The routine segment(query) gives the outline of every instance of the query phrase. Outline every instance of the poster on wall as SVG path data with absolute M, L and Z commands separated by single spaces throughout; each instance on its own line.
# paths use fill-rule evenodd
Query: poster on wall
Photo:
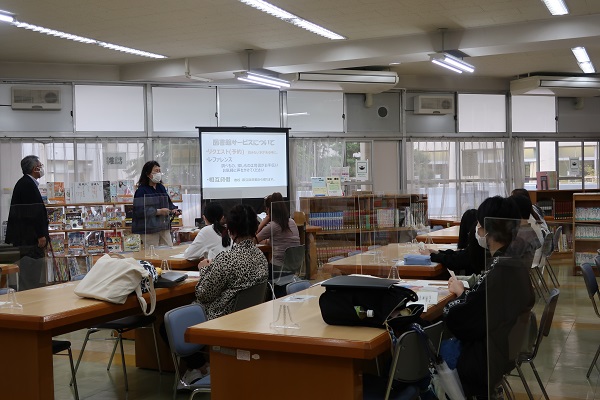
M 361 181 L 368 180 L 369 175 L 368 166 L 368 160 L 357 160 L 356 163 L 356 179 Z

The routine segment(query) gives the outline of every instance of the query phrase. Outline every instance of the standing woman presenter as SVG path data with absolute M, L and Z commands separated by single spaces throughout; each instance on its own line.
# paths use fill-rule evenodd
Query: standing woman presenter
M 166 189 L 162 183 L 162 177 L 161 168 L 157 161 L 152 160 L 145 163 L 142 169 L 141 175 L 138 182 L 138 187 L 134 195 L 134 209 L 132 221 L 132 233 L 140 234 L 144 245 L 145 246 L 155 245 L 153 246 L 165 245 L 172 246 L 172 239 L 170 227 L 172 217 L 181 215 L 181 211 L 174 205 L 169 196 Z

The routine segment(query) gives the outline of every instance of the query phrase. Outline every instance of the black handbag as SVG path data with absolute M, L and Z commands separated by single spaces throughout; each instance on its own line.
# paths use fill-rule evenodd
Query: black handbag
M 386 328 L 386 324 L 394 330 L 401 330 L 405 326 L 418 320 L 425 307 L 421 304 L 414 304 L 407 306 L 408 302 L 418 301 L 418 295 L 411 289 L 395 285 L 399 281 L 393 280 L 359 276 L 338 276 L 321 283 L 327 290 L 319 297 L 319 304 L 323 320 L 329 325 L 365 326 Z

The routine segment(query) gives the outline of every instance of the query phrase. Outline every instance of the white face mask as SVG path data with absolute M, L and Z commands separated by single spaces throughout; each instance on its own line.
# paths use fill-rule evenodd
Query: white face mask
M 475 232 L 475 237 L 478 243 L 482 248 L 487 249 L 488 247 L 486 239 L 487 233 L 483 236 L 480 236 L 478 233 L 478 229 L 476 229 Z
M 38 172 L 40 176 L 40 178 L 44 176 L 45 175 L 45 171 L 43 167 L 37 167 L 39 168 Z
M 157 172 L 153 174 L 151 178 L 151 181 L 155 183 L 160 183 L 162 179 L 162 174 L 159 172 Z

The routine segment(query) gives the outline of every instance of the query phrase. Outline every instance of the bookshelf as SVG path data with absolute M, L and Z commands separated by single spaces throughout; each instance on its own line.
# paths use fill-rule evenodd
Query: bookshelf
M 562 235 L 557 239 L 558 249 L 555 249 L 555 256 L 559 258 L 564 258 L 569 259 L 574 257 L 573 246 L 573 230 L 574 232 L 573 217 L 574 207 L 573 203 L 574 195 L 581 193 L 593 193 L 600 194 L 600 189 L 590 189 L 586 190 L 580 189 L 574 189 L 570 190 L 545 190 L 529 191 L 531 201 L 544 211 L 544 217 L 550 229 L 555 232 L 559 226 L 562 226 Z
M 53 281 L 58 282 L 68 280 L 72 276 L 87 273 L 93 264 L 93 257 L 106 253 L 114 253 L 139 251 L 141 247 L 141 240 L 140 235 L 130 233 L 133 213 L 133 204 L 129 202 L 109 202 L 107 203 L 55 203 L 46 205 L 49 219 L 49 232 L 52 251 L 48 255 L 49 268 L 54 272 Z M 172 228 L 177 229 L 182 226 L 181 219 L 176 217 L 172 224 Z
M 600 247 L 600 193 L 577 193 L 573 195 L 573 256 L 574 262 L 573 271 L 574 275 L 581 275 L 580 264 L 587 263 L 595 264 L 594 258 L 598 255 L 597 251 Z
M 317 264 L 320 267 L 332 257 L 341 256 L 347 257 L 351 251 L 365 251 L 371 246 L 399 242 L 411 241 L 415 233 L 412 226 L 417 225 L 428 225 L 427 196 L 410 194 L 362 194 L 350 196 L 303 197 L 299 200 L 301 211 L 305 213 L 309 225 L 321 228 L 316 232 Z

